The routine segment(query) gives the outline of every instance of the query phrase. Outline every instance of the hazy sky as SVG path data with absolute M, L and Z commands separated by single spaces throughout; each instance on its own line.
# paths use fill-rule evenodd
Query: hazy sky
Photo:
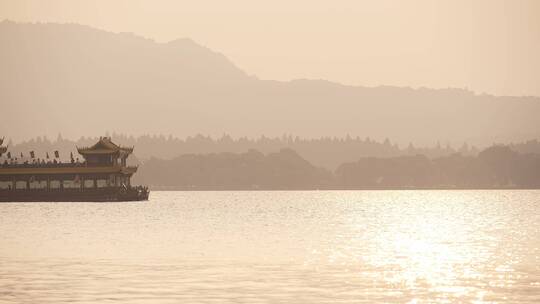
M 188 1 L 123 1 L 101 0 L 86 1 L 68 0 L 0 0 L 0 19 L 29 22 L 74 22 L 116 32 L 131 32 L 163 42 L 178 38 L 187 37 L 224 54 L 245 71 L 263 79 L 289 80 L 299 78 L 327 79 L 347 84 L 372 86 L 383 85 L 440 87 L 466 87 L 480 93 L 485 92 L 500 95 L 540 95 L 540 1 L 530 0 L 441 1 L 427 0 L 410 1 L 308 0 L 277 0 L 267 1 L 245 0 L 210 1 L 206 0 Z

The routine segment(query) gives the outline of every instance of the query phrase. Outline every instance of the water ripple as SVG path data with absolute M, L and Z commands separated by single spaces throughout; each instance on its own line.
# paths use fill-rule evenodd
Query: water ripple
M 73 203 L 0 204 L 0 303 L 390 303 L 540 303 L 540 228 L 539 191 L 315 191 L 311 192 L 155 192 L 148 203 L 115 203 L 107 204 Z

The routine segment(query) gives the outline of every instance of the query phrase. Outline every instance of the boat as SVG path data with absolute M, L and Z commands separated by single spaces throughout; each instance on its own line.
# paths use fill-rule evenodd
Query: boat
M 2 146 L 4 140 L 0 138 L 0 157 L 4 154 L 3 160 L 0 164 L 0 202 L 109 202 L 132 201 L 146 201 L 149 197 L 148 186 L 131 186 L 131 176 L 136 173 L 138 166 L 127 166 L 127 159 L 133 151 L 133 147 L 123 147 L 113 143 L 110 137 L 101 137 L 97 143 L 89 147 L 77 147 L 78 153 L 83 157 L 84 161 L 75 160 L 72 153 L 69 162 L 59 162 L 59 152 L 55 151 L 54 159 L 50 160 L 47 152 L 47 159 L 35 159 L 34 151 L 30 152 L 31 160 L 20 161 L 12 156 L 7 147 Z

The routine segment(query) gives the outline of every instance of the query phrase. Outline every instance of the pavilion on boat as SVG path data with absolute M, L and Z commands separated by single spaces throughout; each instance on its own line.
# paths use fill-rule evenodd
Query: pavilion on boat
M 70 163 L 64 163 L 55 161 L 24 163 L 5 162 L 0 164 L 0 191 L 4 192 L 8 191 L 23 193 L 54 192 L 60 195 L 64 192 L 75 191 L 80 192 L 81 200 L 85 197 L 84 193 L 92 194 L 92 198 L 98 199 L 100 190 L 109 190 L 100 192 L 127 194 L 132 190 L 131 183 L 131 177 L 137 170 L 137 166 L 127 166 L 127 158 L 133 151 L 133 147 L 122 147 L 112 142 L 109 137 L 101 137 L 97 143 L 89 147 L 77 147 L 78 152 L 85 158 L 83 162 L 75 162 L 72 158 Z M 142 188 L 147 199 L 148 192 L 144 187 L 138 187 L 137 192 L 139 196 Z M 6 148 L 0 148 L 0 155 L 5 152 Z M 17 197 L 11 192 L 10 197 Z M 106 199 L 111 199 L 110 194 Z M 42 193 L 41 197 L 47 196 Z

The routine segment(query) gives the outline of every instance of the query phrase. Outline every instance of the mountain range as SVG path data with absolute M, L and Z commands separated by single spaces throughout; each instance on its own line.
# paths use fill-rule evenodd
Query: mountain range
M 262 80 L 243 71 L 223 55 L 198 44 L 189 38 L 162 43 L 127 33 L 113 33 L 78 24 L 22 23 L 3 21 L 0 26 L 0 135 L 17 140 L 42 135 L 54 136 L 60 132 L 66 137 L 77 138 L 81 135 L 94 136 L 113 131 L 137 135 L 146 134 L 171 134 L 182 137 L 196 134 L 244 136 L 252 137 L 291 134 L 304 137 L 339 136 L 348 135 L 380 139 L 388 138 L 400 144 L 431 145 L 438 141 L 459 144 L 466 142 L 482 147 L 497 143 L 517 142 L 540 137 L 540 97 L 494 96 L 457 88 L 438 89 L 383 86 L 375 87 L 348 86 L 324 80 L 305 79 L 288 81 Z

